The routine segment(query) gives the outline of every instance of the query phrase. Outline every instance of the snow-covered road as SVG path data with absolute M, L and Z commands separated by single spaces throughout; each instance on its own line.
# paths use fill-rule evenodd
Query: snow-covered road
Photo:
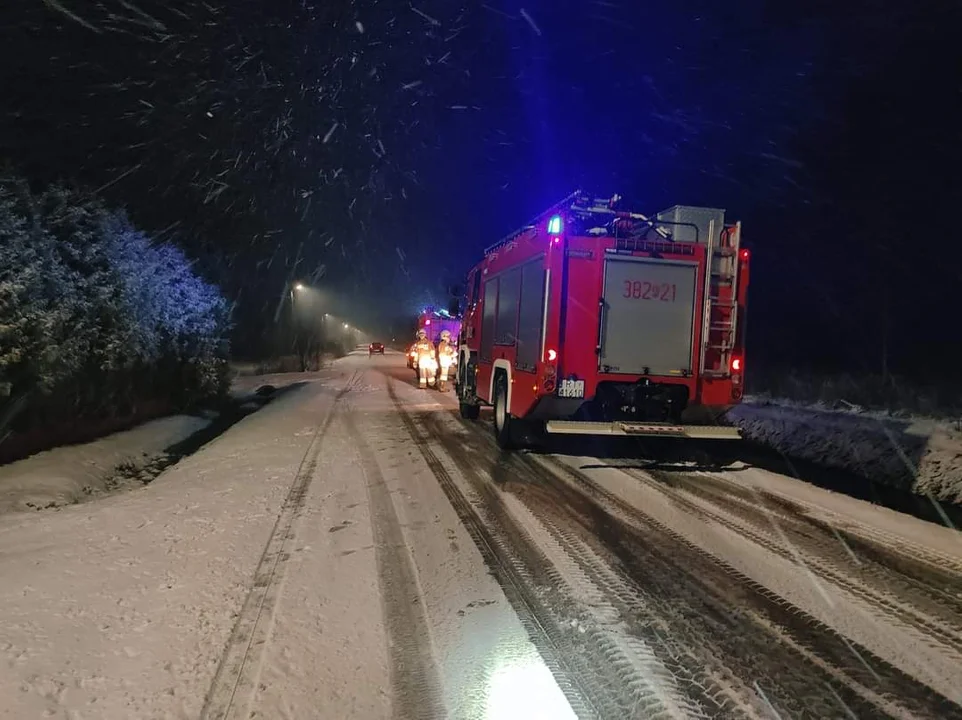
M 462 422 L 452 396 L 417 390 L 400 354 L 351 356 L 241 422 L 142 489 L 61 510 L 0 516 L 0 716 L 12 718 L 369 718 L 962 717 L 962 538 L 959 533 L 751 467 L 735 465 L 722 470 L 570 454 L 502 454 L 495 448 L 487 421 Z

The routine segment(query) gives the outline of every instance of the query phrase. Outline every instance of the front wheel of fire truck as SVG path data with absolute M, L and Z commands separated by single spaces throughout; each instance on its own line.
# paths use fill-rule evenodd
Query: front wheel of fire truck
M 463 419 L 470 420 L 477 420 L 480 415 L 480 406 L 477 404 L 467 403 L 459 399 L 459 407 L 460 415 Z
M 494 411 L 494 432 L 497 444 L 503 449 L 512 449 L 517 447 L 517 420 L 510 415 L 507 397 L 507 382 L 504 375 L 499 375 L 495 383 L 493 403 Z
M 455 378 L 455 389 L 458 397 L 460 414 L 463 419 L 470 420 L 477 420 L 480 415 L 480 405 L 477 401 L 473 383 L 468 383 L 467 374 L 474 371 L 474 367 L 471 363 L 459 362 L 456 367 Z

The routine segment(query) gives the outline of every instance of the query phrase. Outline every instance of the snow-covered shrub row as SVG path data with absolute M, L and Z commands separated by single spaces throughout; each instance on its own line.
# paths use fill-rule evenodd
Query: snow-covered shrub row
M 831 411 L 822 406 L 803 406 L 796 402 L 778 401 L 750 397 L 729 412 L 728 419 L 741 428 L 745 438 L 774 449 L 788 456 L 848 471 L 856 475 L 876 482 L 955 504 L 962 504 L 962 425 L 957 421 L 908 416 L 894 416 L 885 412 L 870 412 L 851 409 Z
M 823 375 L 787 370 L 756 371 L 748 375 L 749 392 L 758 399 L 768 399 L 781 403 L 788 400 L 812 407 L 841 411 L 882 410 L 898 416 L 909 415 L 946 418 L 950 419 L 962 416 L 962 387 L 956 382 L 946 381 L 921 384 L 910 379 L 892 375 L 887 376 L 866 374 L 858 375 L 845 374 Z
M 0 435 L 51 425 L 137 413 L 137 404 L 161 402 L 174 409 L 226 392 L 228 380 L 226 358 L 227 306 L 217 289 L 197 277 L 183 252 L 169 244 L 155 242 L 132 226 L 124 213 L 105 208 L 97 199 L 59 185 L 34 194 L 23 179 L 0 177 Z

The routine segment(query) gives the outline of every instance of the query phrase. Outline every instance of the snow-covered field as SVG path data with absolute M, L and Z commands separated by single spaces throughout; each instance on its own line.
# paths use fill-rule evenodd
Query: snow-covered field
M 247 417 L 214 442 L 177 464 L 145 488 L 51 513 L 13 514 L 0 518 L 0 605 L 4 613 L 0 656 L 6 668 L 0 675 L 0 714 L 11 719 L 60 715 L 78 718 L 196 717 L 252 575 L 289 485 L 311 440 L 317 417 L 330 403 L 334 390 L 317 393 L 310 403 L 290 394 Z
M 166 451 L 211 425 L 215 418 L 215 413 L 207 412 L 200 415 L 177 415 L 149 421 L 127 431 L 112 434 L 92 442 L 55 448 L 0 467 L 0 513 L 55 508 L 77 503 L 120 489 L 140 486 L 177 458 L 171 458 Z M 254 397 L 259 388 L 269 386 L 277 390 L 327 377 L 324 373 L 309 372 L 265 375 L 238 374 L 232 382 L 231 395 L 238 402 L 249 401 L 241 409 L 250 410 L 260 407 L 262 402 Z
M 212 420 L 206 417 L 178 415 L 150 421 L 130 430 L 110 435 L 89 443 L 52 449 L 0 467 L 0 514 L 11 511 L 39 509 L 69 505 L 108 491 L 117 485 L 135 479 L 139 471 L 162 457 L 165 450 L 208 426 Z
M 347 413 L 366 412 L 371 419 L 386 411 L 384 385 L 356 385 L 337 422 L 327 423 L 336 395 L 349 381 L 352 373 L 337 371 L 276 399 L 141 489 L 46 513 L 12 513 L 0 519 L 0 717 L 92 719 L 246 717 L 253 706 L 263 718 L 415 718 L 420 702 L 431 712 L 445 705 L 465 709 L 456 717 L 563 719 L 565 700 L 442 492 L 397 429 L 346 420 Z M 426 688 L 403 676 L 419 666 L 440 680 Z
M 962 504 L 962 427 L 950 421 L 921 418 L 899 418 L 880 413 L 826 409 L 772 401 L 754 401 L 750 398 L 730 412 L 728 418 L 742 429 L 746 438 L 771 447 L 787 455 L 850 471 L 872 480 L 922 494 L 929 494 L 941 501 Z

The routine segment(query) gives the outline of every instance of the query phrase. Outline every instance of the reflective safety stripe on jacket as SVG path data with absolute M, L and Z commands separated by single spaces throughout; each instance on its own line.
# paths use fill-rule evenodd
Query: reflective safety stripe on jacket
M 438 354 L 439 360 L 442 365 L 449 365 L 453 363 L 455 351 L 452 345 L 445 341 L 441 341 L 438 346 Z
M 416 352 L 419 357 L 428 356 L 434 356 L 434 349 L 432 345 L 429 341 L 419 341 L 415 346 Z

